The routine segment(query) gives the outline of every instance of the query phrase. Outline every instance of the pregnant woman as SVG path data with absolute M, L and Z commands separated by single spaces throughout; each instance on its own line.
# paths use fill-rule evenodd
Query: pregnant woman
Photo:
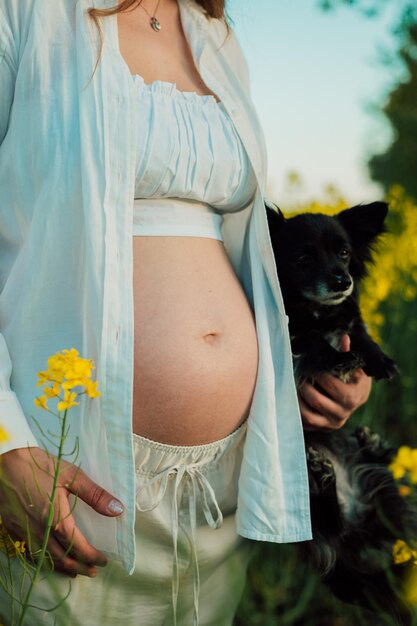
M 295 390 L 286 316 L 274 264 L 264 208 L 266 162 L 263 135 L 248 93 L 247 67 L 235 37 L 225 19 L 223 0 L 125 0 L 121 2 L 0 0 L 0 340 L 0 423 L 11 435 L 1 446 L 0 512 L 11 536 L 35 542 L 42 535 L 50 478 L 39 469 L 52 467 L 32 414 L 37 374 L 53 352 L 75 346 L 83 357 L 94 359 L 101 397 L 72 409 L 68 450 L 78 437 L 80 453 L 76 465 L 67 460 L 60 478 L 55 525 L 48 547 L 55 570 L 37 585 L 31 603 L 46 610 L 65 596 L 72 575 L 71 593 L 58 609 L 49 613 L 31 607 L 27 624 L 115 624 L 154 626 L 177 624 L 231 625 L 243 589 L 253 541 L 291 542 L 311 539 L 307 474 L 301 426 L 339 428 L 369 393 L 369 380 L 360 371 L 354 384 L 322 380 L 325 395 L 310 387 Z M 8 625 L 10 599 L 0 590 L 0 616 Z M 46 413 L 35 416 L 44 430 L 58 428 Z M 78 495 L 72 515 L 69 506 Z

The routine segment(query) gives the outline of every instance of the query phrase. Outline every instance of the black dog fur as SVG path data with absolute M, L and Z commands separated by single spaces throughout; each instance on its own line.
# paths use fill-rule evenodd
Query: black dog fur
M 366 373 L 376 379 L 392 378 L 398 371 L 394 361 L 384 354 L 367 333 L 358 305 L 358 282 L 366 275 L 366 263 L 371 261 L 371 253 L 378 236 L 385 232 L 384 221 L 389 207 L 383 201 L 357 206 L 345 210 L 334 216 L 319 214 L 301 214 L 286 220 L 280 210 L 275 211 L 267 206 L 268 224 L 286 311 L 289 317 L 289 325 L 297 384 L 314 379 L 314 375 L 320 372 L 329 372 L 347 381 L 353 371 L 362 367 Z M 338 347 L 341 335 L 347 333 L 350 337 L 351 345 L 350 352 L 338 352 Z
M 400 493 L 388 466 L 397 451 L 368 429 L 362 426 L 353 432 L 346 428 L 335 431 L 304 431 L 309 477 L 313 539 L 303 545 L 323 579 L 340 599 L 389 616 L 393 624 L 410 625 L 411 614 L 398 591 L 406 567 L 395 566 L 392 557 L 392 544 L 399 538 L 417 537 L 417 512 Z M 306 380 L 314 384 L 317 372 L 328 372 L 348 382 L 353 372 L 359 367 L 377 380 L 390 379 L 399 372 L 395 362 L 383 352 L 367 333 L 358 305 L 358 283 L 366 274 L 366 264 L 372 262 L 372 251 L 379 236 L 386 231 L 384 221 L 389 207 L 384 201 L 349 208 L 334 216 L 319 214 L 302 214 L 286 219 L 281 211 L 266 207 L 270 235 L 286 311 L 288 315 L 295 378 L 298 386 Z M 341 334 L 350 335 L 350 352 L 338 351 Z

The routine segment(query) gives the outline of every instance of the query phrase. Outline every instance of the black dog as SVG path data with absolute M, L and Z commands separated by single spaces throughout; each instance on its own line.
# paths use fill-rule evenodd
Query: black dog
M 366 263 L 371 260 L 372 248 L 380 234 L 385 233 L 384 222 L 389 207 L 383 201 L 357 206 L 347 209 L 332 217 L 321 214 L 301 214 L 286 220 L 280 210 L 276 211 L 267 207 L 268 223 L 285 307 L 288 315 L 295 374 L 297 384 L 314 380 L 314 375 L 320 372 L 328 372 L 344 380 L 356 369 L 362 367 L 366 373 L 376 379 L 391 378 L 398 372 L 395 364 L 368 335 L 358 305 L 358 283 L 366 274 Z M 350 352 L 337 351 L 341 335 L 347 333 L 350 337 L 351 345 Z
M 358 305 L 358 283 L 366 274 L 366 264 L 372 261 L 371 253 L 379 235 L 386 231 L 384 221 L 389 207 L 383 201 L 347 209 L 334 216 L 319 214 L 303 214 L 286 219 L 281 211 L 266 207 L 270 235 L 286 311 L 289 317 L 289 327 L 297 386 L 305 381 L 314 382 L 315 374 L 326 371 L 348 382 L 353 371 L 359 367 L 376 379 L 390 379 L 399 371 L 396 365 L 368 335 Z M 411 536 L 417 538 L 417 513 L 400 494 L 388 466 L 396 451 L 365 427 L 352 432 L 346 429 L 331 432 L 305 431 L 305 439 L 309 474 L 313 541 L 306 542 L 305 547 L 325 581 L 340 599 L 359 604 L 372 610 L 388 613 L 395 624 L 407 624 L 410 620 L 410 612 L 396 592 L 393 577 L 401 577 L 405 568 L 394 567 L 391 552 L 394 540 Z M 341 335 L 347 333 L 351 341 L 350 353 L 338 351 Z
M 375 626 L 375 613 L 387 614 L 390 618 L 389 624 L 409 625 L 413 622 L 410 609 L 403 601 L 401 591 L 406 577 L 409 573 L 410 564 L 398 565 L 393 564 L 392 547 L 395 541 L 400 538 L 409 541 L 417 538 L 417 511 L 399 492 L 398 486 L 388 467 L 397 451 L 366 427 L 358 427 L 354 432 L 344 429 L 328 433 L 316 431 L 306 433 L 307 454 L 309 474 L 313 541 L 303 544 L 304 553 L 311 558 L 315 567 L 335 595 L 343 601 L 360 605 L 374 613 L 368 624 Z

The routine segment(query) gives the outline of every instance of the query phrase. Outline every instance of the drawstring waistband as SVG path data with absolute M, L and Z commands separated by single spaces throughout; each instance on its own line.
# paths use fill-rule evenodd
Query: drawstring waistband
M 192 553 L 194 568 L 194 609 L 193 626 L 198 626 L 198 602 L 200 586 L 200 580 L 196 544 L 196 517 L 197 493 L 199 489 L 201 496 L 201 503 L 205 518 L 211 528 L 216 529 L 222 525 L 223 515 L 218 505 L 214 491 L 206 477 L 198 468 L 208 462 L 205 460 L 193 463 L 181 464 L 176 463 L 157 473 L 144 484 L 137 489 L 136 496 L 136 505 L 139 511 L 143 512 L 153 510 L 160 502 L 165 494 L 169 478 L 175 478 L 172 513 L 173 541 L 174 554 L 173 563 L 172 594 L 174 621 L 174 626 L 176 626 L 176 614 L 179 585 L 178 550 L 177 546 L 178 538 L 178 513 L 182 492 L 180 494 L 179 486 L 183 477 L 188 478 L 192 485 L 189 502 L 189 511 L 192 545 Z M 142 491 L 150 488 L 154 483 L 160 481 L 160 487 L 155 499 L 149 506 L 140 504 L 140 495 Z M 216 510 L 214 517 L 210 508 L 211 502 Z

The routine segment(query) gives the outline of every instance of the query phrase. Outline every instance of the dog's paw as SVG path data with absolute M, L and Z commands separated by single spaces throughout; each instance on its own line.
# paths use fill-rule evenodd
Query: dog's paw
M 373 358 L 370 362 L 368 362 L 364 368 L 366 374 L 375 378 L 375 380 L 386 379 L 391 380 L 395 376 L 401 373 L 396 363 L 389 357 L 382 352 L 377 358 Z
M 395 449 L 390 446 L 386 441 L 382 439 L 378 433 L 374 432 L 367 426 L 357 427 L 353 432 L 353 434 L 357 440 L 360 451 L 364 458 L 368 460 L 368 461 L 386 464 L 390 463 L 395 453 Z
M 308 465 L 316 480 L 320 484 L 327 483 L 335 480 L 335 474 L 333 464 L 323 451 L 317 449 L 312 446 L 308 446 L 306 452 Z
M 362 427 L 357 427 L 354 432 L 356 438 L 360 447 L 369 449 L 372 452 L 376 452 L 381 446 L 381 438 L 378 433 L 373 432 L 367 425 Z

